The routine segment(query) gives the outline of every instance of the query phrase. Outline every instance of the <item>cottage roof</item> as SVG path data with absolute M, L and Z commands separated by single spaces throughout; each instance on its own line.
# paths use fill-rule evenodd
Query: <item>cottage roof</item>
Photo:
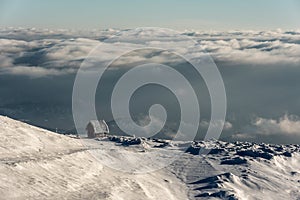
M 109 129 L 108 126 L 104 120 L 91 120 L 89 123 L 93 126 L 95 134 L 96 133 L 109 133 Z

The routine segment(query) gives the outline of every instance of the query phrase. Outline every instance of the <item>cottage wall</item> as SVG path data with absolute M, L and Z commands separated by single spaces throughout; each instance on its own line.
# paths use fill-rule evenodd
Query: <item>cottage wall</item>
M 88 124 L 86 129 L 88 134 L 88 138 L 95 138 L 96 137 L 93 125 L 90 123 Z

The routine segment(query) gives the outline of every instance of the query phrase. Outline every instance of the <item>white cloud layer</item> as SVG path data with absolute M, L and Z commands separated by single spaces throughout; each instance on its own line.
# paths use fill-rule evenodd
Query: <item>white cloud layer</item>
M 288 137 L 292 136 L 300 136 L 300 117 L 295 115 L 291 115 L 285 114 L 285 115 L 281 117 L 278 119 L 271 119 L 263 118 L 259 117 L 254 120 L 251 125 L 246 128 L 245 128 L 244 132 L 240 133 L 233 134 L 233 138 L 240 139 L 252 139 L 256 137 L 263 136 L 279 136 L 279 135 Z
M 205 120 L 204 120 L 200 122 L 200 127 L 204 128 L 208 128 L 210 124 L 211 123 L 211 126 L 216 127 L 220 127 L 223 125 L 221 124 L 225 124 L 223 126 L 223 130 L 228 130 L 232 129 L 233 125 L 230 122 L 226 121 L 225 122 L 220 120 L 214 121 L 215 122 L 209 122 Z
M 170 35 L 162 30 L 145 30 L 139 29 L 136 31 L 129 30 L 125 31 L 115 30 L 109 30 L 84 32 L 59 30 L 15 29 L 9 28 L 0 30 L 0 74 L 25 75 L 27 76 L 38 77 L 50 75 L 61 75 L 71 73 L 75 73 L 81 63 L 89 54 L 94 47 L 101 44 L 101 48 L 99 52 L 98 62 L 106 62 L 122 52 L 124 53 L 130 47 L 140 48 L 141 47 L 148 47 L 173 48 L 183 55 L 189 55 L 197 60 L 205 52 L 209 52 L 216 61 L 229 63 L 233 65 L 247 64 L 250 65 L 274 65 L 283 67 L 292 66 L 300 67 L 300 31 L 284 31 L 280 30 L 272 31 L 246 31 L 212 32 L 186 32 Z M 186 49 L 190 44 L 190 38 L 199 43 L 195 45 L 192 48 Z M 132 62 L 136 62 L 141 59 L 138 54 L 134 56 Z M 118 37 L 109 38 L 118 33 Z M 119 40 L 120 36 L 123 40 Z
M 298 116 L 292 115 L 287 115 L 287 114 L 277 120 L 261 118 L 257 118 L 253 124 L 256 129 L 257 129 L 257 133 L 267 135 L 277 134 L 294 135 L 300 135 L 300 119 Z

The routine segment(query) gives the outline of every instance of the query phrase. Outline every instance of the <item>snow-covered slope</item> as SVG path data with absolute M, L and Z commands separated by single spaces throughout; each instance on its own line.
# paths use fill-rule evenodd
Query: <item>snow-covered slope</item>
M 107 199 L 186 199 L 185 187 L 172 173 L 157 172 L 149 174 L 137 175 L 119 172 L 102 166 L 82 145 L 78 140 L 57 134 L 38 128 L 4 117 L 0 116 L 0 199 Z
M 192 147 L 188 149 L 189 154 L 185 154 L 181 159 L 173 163 L 171 167 L 176 173 L 180 177 L 186 182 L 189 189 L 189 197 L 199 199 L 228 199 L 232 200 L 237 199 L 259 199 L 270 200 L 293 199 L 297 200 L 300 199 L 300 162 L 299 145 L 280 145 L 258 144 L 243 142 L 230 143 L 217 141 L 204 142 L 194 143 Z M 203 157 L 196 155 L 201 148 L 211 150 L 209 154 Z
M 218 141 L 195 142 L 184 152 L 187 143 L 139 138 L 111 137 L 99 140 L 86 139 L 80 140 L 57 134 L 4 117 L 0 116 L 0 199 L 139 199 L 232 199 L 276 199 L 300 199 L 300 162 L 299 145 L 281 145 L 259 144 L 240 142 L 231 143 Z M 146 158 L 149 152 L 163 152 L 163 154 L 154 154 L 160 157 L 156 160 L 149 160 L 148 166 L 153 161 L 152 166 L 159 165 L 161 160 L 173 154 L 181 155 L 169 165 L 164 168 L 150 173 L 134 174 L 113 169 L 105 161 L 110 160 L 117 161 L 122 158 L 126 158 L 127 163 L 119 163 L 120 166 L 130 167 L 141 164 L 134 159 L 134 155 L 142 156 Z M 198 154 L 203 150 L 209 150 L 209 154 L 205 156 Z

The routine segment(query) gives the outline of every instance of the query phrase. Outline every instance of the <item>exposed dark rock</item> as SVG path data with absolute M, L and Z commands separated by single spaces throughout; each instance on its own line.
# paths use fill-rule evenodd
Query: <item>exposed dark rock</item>
M 189 153 L 193 155 L 199 155 L 200 149 L 200 147 L 197 147 L 191 146 L 187 148 L 186 153 Z
M 292 154 L 289 152 L 285 152 L 281 155 L 283 155 L 287 157 L 292 157 Z
M 221 165 L 225 165 L 223 164 L 230 165 L 235 165 L 246 164 L 247 162 L 247 160 L 243 158 L 238 157 L 234 157 L 236 158 L 228 159 L 221 161 Z
M 214 148 L 216 149 L 211 149 L 209 153 L 210 154 L 219 154 L 225 151 L 226 150 L 219 148 L 221 149 L 218 148 Z
M 255 158 L 259 157 L 262 158 L 269 160 L 273 158 L 273 155 L 267 152 L 263 152 L 251 150 L 240 150 L 242 151 L 237 151 L 237 153 L 236 154 L 240 156 L 247 156 Z

